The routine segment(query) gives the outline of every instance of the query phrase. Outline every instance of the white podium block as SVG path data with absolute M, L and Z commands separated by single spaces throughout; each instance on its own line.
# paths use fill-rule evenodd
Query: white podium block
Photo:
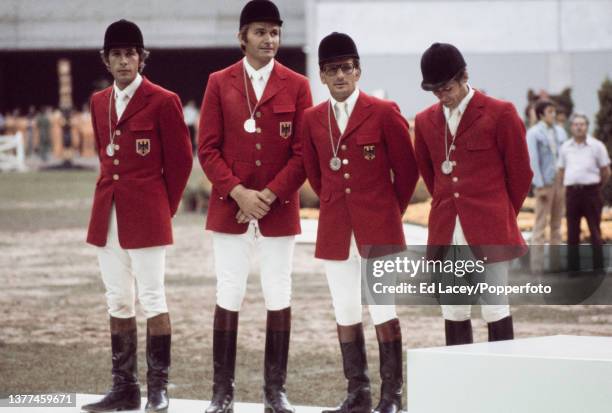
M 408 350 L 407 355 L 407 413 L 576 413 L 580 412 L 597 413 L 612 412 L 612 337 L 560 336 L 549 336 L 488 343 Z

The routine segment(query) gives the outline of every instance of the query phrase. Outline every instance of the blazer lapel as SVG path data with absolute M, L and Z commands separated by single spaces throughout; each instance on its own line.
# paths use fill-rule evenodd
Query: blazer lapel
M 267 83 L 261 98 L 259 102 L 259 106 L 263 105 L 266 102 L 276 95 L 280 91 L 285 88 L 285 82 L 284 82 L 287 77 L 284 68 L 279 63 L 275 61 L 274 64 L 273 69 Z
M 480 92 L 476 91 L 468 105 L 459 123 L 456 136 L 459 136 L 469 129 L 476 120 L 482 116 L 483 109 L 484 105 L 484 100 L 483 96 Z
M 428 120 L 433 124 L 433 128 L 434 134 L 438 135 L 443 137 L 445 132 L 445 128 L 447 128 L 442 106 L 439 102 L 435 108 L 431 109 L 428 114 Z
M 343 135 L 343 138 L 347 137 L 354 131 L 367 119 L 371 116 L 372 112 L 370 106 L 372 105 L 369 96 L 362 91 L 359 91 L 359 96 L 351 114 L 349 118 L 347 126 Z
M 230 71 L 231 79 L 230 83 L 242 96 L 246 98 L 248 92 L 249 99 L 251 104 L 251 108 L 254 108 L 256 101 L 256 96 L 250 80 L 247 74 L 246 83 L 244 70 L 245 71 L 242 60 L 233 65 Z M 246 86 L 247 90 L 245 90 L 245 82 Z M 246 102 L 243 103 L 246 105 Z
M 148 105 L 148 96 L 152 93 L 152 89 L 151 84 L 144 76 L 141 84 L 136 91 L 134 95 L 130 100 L 121 117 L 118 121 L 117 126 L 123 123 L 128 119 Z

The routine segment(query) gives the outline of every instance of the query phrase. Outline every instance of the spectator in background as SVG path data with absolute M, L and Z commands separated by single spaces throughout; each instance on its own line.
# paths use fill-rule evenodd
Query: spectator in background
M 31 105 L 28 109 L 28 112 L 25 119 L 25 129 L 24 140 L 26 148 L 26 156 L 30 156 L 33 154 L 34 150 L 37 145 L 35 138 L 35 126 L 36 110 L 35 106 Z
M 586 218 L 591 238 L 591 244 L 593 248 L 593 262 L 594 268 L 603 268 L 603 262 L 602 239 L 600 229 L 600 225 L 603 203 L 601 188 L 605 186 L 610 176 L 610 159 L 605 145 L 601 142 L 588 134 L 589 122 L 588 117 L 581 113 L 574 113 L 570 119 L 570 124 L 572 139 L 565 142 L 561 147 L 558 160 L 559 176 L 566 190 L 566 212 L 568 235 L 568 245 L 573 246 L 580 244 L 580 222 L 582 217 Z M 570 248 L 568 257 L 570 271 L 579 269 L 579 256 L 577 248 Z
M 540 247 L 546 243 L 546 228 L 550 222 L 550 245 L 561 245 L 561 220 L 564 213 L 565 202 L 563 185 L 557 174 L 557 162 L 559 149 L 562 143 L 567 140 L 567 136 L 563 128 L 556 124 L 556 109 L 554 103 L 548 100 L 540 100 L 534 107 L 539 122 L 527 130 L 527 142 L 532 170 L 534 174 L 532 183 L 536 200 L 535 207 L 535 222 L 530 243 L 536 247 L 532 248 L 531 265 L 532 271 L 539 272 L 543 270 L 543 249 Z
M 5 119 L 4 115 L 0 112 L 0 135 L 3 135 L 5 131 Z
M 47 160 L 49 151 L 51 147 L 50 127 L 51 127 L 50 119 L 52 112 L 51 107 L 45 106 L 37 115 L 35 119 L 36 128 L 37 128 L 39 136 L 39 140 L 38 151 L 40 156 L 43 161 Z
M 194 101 L 191 99 L 183 109 L 184 119 L 187 126 L 189 130 L 192 148 L 192 152 L 195 153 L 197 148 L 196 145 L 196 125 L 199 120 L 199 113 Z

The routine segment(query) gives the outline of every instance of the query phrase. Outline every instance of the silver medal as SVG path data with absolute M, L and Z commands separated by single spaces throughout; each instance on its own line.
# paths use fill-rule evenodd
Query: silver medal
M 256 124 L 254 119 L 252 118 L 248 118 L 244 123 L 244 130 L 249 133 L 254 133 L 256 130 Z
M 330 165 L 331 170 L 336 171 L 340 170 L 341 166 L 342 163 L 340 158 L 338 157 L 332 157 L 329 162 L 329 167 Z
M 114 145 L 111 143 L 107 145 L 106 150 L 106 154 L 110 157 L 114 156 L 115 151 L 114 149 Z
M 447 160 L 446 160 L 442 162 L 441 167 L 442 173 L 446 174 L 444 175 L 448 175 L 452 172 L 453 168 L 453 165 L 451 161 Z

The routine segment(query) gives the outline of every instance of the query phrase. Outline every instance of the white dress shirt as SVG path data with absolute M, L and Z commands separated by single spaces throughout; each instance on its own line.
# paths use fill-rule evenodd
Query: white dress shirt
M 273 69 L 274 63 L 274 59 L 271 59 L 270 62 L 258 70 L 254 69 L 249 63 L 245 56 L 243 59 L 243 63 L 248 76 L 251 81 L 257 100 L 260 100 L 262 96 Z
M 459 125 L 462 117 L 469 103 L 474 95 L 474 89 L 467 85 L 468 89 L 468 93 L 462 100 L 456 108 L 452 109 L 443 106 L 443 111 L 450 131 L 453 136 L 455 135 Z
M 604 144 L 600 141 L 588 135 L 584 143 L 578 143 L 574 138 L 570 139 L 564 142 L 560 148 L 558 160 L 558 167 L 564 170 L 564 180 L 563 184 L 566 186 L 577 185 L 592 185 L 600 183 L 601 178 L 600 173 L 601 168 L 610 165 L 610 158 Z
M 356 88 L 347 99 L 342 102 L 337 101 L 332 96 L 330 99 L 336 120 L 341 133 L 344 133 L 350 117 L 357 101 L 359 96 L 359 90 L 360 89 Z
M 142 77 L 138 72 L 135 79 L 127 86 L 122 90 L 120 90 L 115 81 L 114 86 L 115 98 L 115 107 L 117 115 L 117 119 L 120 119 L 126 108 L 130 100 L 134 95 L 136 91 L 142 82 Z

